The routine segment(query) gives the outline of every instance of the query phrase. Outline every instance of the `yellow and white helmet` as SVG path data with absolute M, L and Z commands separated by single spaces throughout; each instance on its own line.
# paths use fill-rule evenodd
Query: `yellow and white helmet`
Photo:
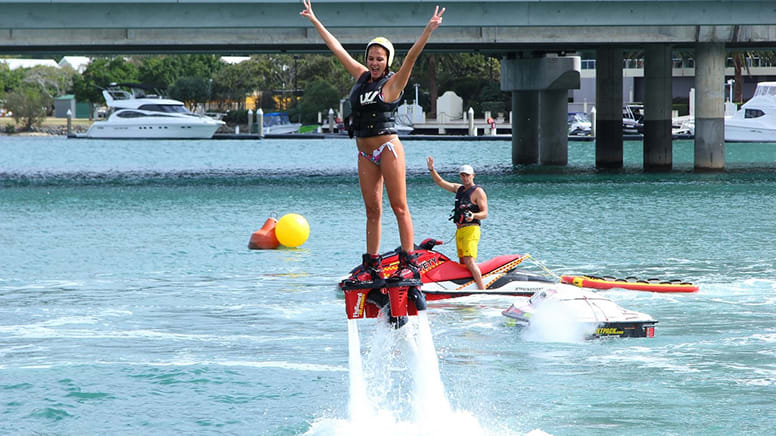
M 365 57 L 367 57 L 369 49 L 372 45 L 378 45 L 386 49 L 388 53 L 388 57 L 387 66 L 390 67 L 393 61 L 394 57 L 394 49 L 393 45 L 387 38 L 383 37 L 376 37 L 369 42 L 366 47 L 365 52 Z

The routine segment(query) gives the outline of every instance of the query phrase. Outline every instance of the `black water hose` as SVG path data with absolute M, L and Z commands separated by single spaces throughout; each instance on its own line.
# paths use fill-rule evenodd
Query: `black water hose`
M 408 291 L 408 296 L 414 303 L 418 311 L 419 310 L 426 310 L 427 306 L 425 297 L 418 287 L 410 287 Z

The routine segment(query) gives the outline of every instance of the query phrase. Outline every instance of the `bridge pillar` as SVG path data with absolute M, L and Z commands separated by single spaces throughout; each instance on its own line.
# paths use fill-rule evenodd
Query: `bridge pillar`
M 596 127 L 595 137 L 596 168 L 623 168 L 623 118 L 622 114 L 623 104 L 623 49 L 611 47 L 602 47 L 597 50 L 596 59 Z
M 695 75 L 695 131 L 694 166 L 696 171 L 723 170 L 725 166 L 724 148 L 724 75 L 726 54 L 724 43 L 701 43 L 696 46 Z
M 568 161 L 568 89 L 540 91 L 539 96 L 539 106 L 540 110 L 539 119 L 540 123 L 539 136 L 541 141 L 539 159 L 540 165 L 567 165 Z M 563 120 L 562 124 L 557 120 Z
M 667 44 L 647 45 L 645 61 L 645 80 L 643 166 L 645 171 L 670 171 L 672 166 L 672 65 L 671 46 Z
M 512 94 L 512 106 L 513 110 L 512 123 L 512 165 L 529 164 L 534 164 L 538 163 L 539 148 L 539 115 L 538 111 L 539 105 L 539 93 L 536 91 L 514 91 Z
M 578 89 L 580 85 L 580 72 L 581 61 L 579 57 L 559 57 L 551 55 L 536 58 L 534 53 L 509 54 L 501 63 L 501 90 L 513 92 L 513 110 L 515 118 L 513 132 L 513 163 L 535 163 L 534 138 L 538 138 L 539 162 L 543 165 L 566 165 L 568 149 L 568 89 Z M 530 109 L 521 105 L 533 105 Z M 524 157 L 527 162 L 521 162 Z

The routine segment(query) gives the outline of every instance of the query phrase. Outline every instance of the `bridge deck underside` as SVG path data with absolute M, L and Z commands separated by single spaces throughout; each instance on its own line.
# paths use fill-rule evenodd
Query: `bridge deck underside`
M 0 0 L 0 50 L 6 52 L 39 50 L 93 52 L 164 52 L 231 51 L 235 52 L 324 51 L 320 38 L 307 20 L 298 15 L 303 5 L 297 0 L 232 0 L 224 2 L 212 0 L 91 0 L 40 0 L 34 1 Z M 699 42 L 720 42 L 729 47 L 776 47 L 776 4 L 771 0 L 641 0 L 637 2 L 612 0 L 501 0 L 497 1 L 447 0 L 443 25 L 435 33 L 427 49 L 437 51 L 465 51 L 502 52 L 510 50 L 571 50 L 610 44 L 636 48 L 651 43 L 666 43 L 678 46 L 691 46 Z M 316 14 L 349 49 L 361 49 L 363 42 L 381 33 L 392 39 L 399 50 L 406 50 L 415 40 L 428 20 L 437 2 L 429 0 L 400 1 L 316 0 Z
M 263 52 L 329 52 L 315 31 L 309 28 L 271 28 L 237 29 L 224 28 L 196 29 L 143 28 L 137 29 L 70 29 L 0 29 L 0 50 L 7 52 L 50 51 L 89 53 L 212 52 L 254 53 Z M 484 53 L 500 53 L 523 50 L 575 50 L 592 49 L 603 45 L 638 48 L 648 44 L 670 44 L 678 48 L 691 47 L 700 42 L 720 42 L 731 48 L 776 48 L 776 25 L 770 26 L 730 26 L 701 27 L 691 26 L 665 27 L 590 27 L 534 28 L 530 29 L 490 27 L 441 28 L 435 34 L 425 50 L 439 52 L 478 51 Z M 348 50 L 361 51 L 364 42 L 376 36 L 373 29 L 349 29 L 330 29 Z M 389 37 L 400 52 L 408 49 L 420 31 L 413 28 L 384 29 L 383 34 Z

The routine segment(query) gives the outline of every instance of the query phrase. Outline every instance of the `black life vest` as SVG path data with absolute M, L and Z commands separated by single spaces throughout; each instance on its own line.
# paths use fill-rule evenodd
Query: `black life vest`
M 375 82 L 370 82 L 371 73 L 367 70 L 358 80 L 351 90 L 349 97 L 352 112 L 349 118 L 348 130 L 351 137 L 371 137 L 398 133 L 395 127 L 395 112 L 401 100 L 401 96 L 393 103 L 384 102 L 381 97 L 382 87 L 394 73 L 390 72 Z
M 465 211 L 470 211 L 473 213 L 479 212 L 480 208 L 471 201 L 471 196 L 477 188 L 482 188 L 476 184 L 467 189 L 462 184 L 456 192 L 455 205 L 452 211 L 452 215 L 449 219 L 458 225 L 463 224 L 474 224 L 481 225 L 481 221 L 478 219 L 474 219 L 471 221 L 466 221 L 464 215 Z

